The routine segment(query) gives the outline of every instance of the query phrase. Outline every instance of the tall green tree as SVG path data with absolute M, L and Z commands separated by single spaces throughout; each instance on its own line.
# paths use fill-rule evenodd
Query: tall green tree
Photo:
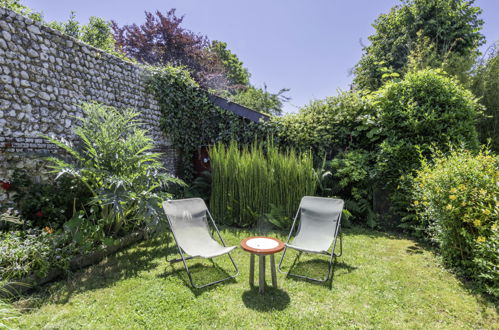
M 383 84 L 385 79 L 397 75 L 402 75 L 406 72 L 410 56 L 422 44 L 426 43 L 432 47 L 432 66 L 442 66 L 450 73 L 458 76 L 470 69 L 479 53 L 478 47 L 484 43 L 484 37 L 480 32 L 484 21 L 479 18 L 481 11 L 480 7 L 473 6 L 474 0 L 402 0 L 401 4 L 392 8 L 389 13 L 380 15 L 373 24 L 375 33 L 368 38 L 371 43 L 369 46 L 364 47 L 364 53 L 354 70 L 355 75 L 354 84 L 358 89 L 376 90 Z
M 89 23 L 81 27 L 81 40 L 88 44 L 100 49 L 104 50 L 108 52 L 115 52 L 116 42 L 113 36 L 110 23 L 99 17 L 92 16 L 89 20 Z
M 76 13 L 73 11 L 71 11 L 70 16 L 66 22 L 50 21 L 52 22 L 47 23 L 48 26 L 65 34 L 76 39 L 80 39 L 81 35 L 81 28 L 80 24 L 76 18 Z
M 222 63 L 225 73 L 230 85 L 233 87 L 245 87 L 249 86 L 250 80 L 250 74 L 247 68 L 243 67 L 243 62 L 240 61 L 238 57 L 227 48 L 227 43 L 220 41 L 215 40 L 211 42 L 210 50 L 216 54 Z
M 275 93 L 268 92 L 266 84 L 263 88 L 258 88 L 251 86 L 233 95 L 228 96 L 229 100 L 254 110 L 264 113 L 278 116 L 282 114 L 282 109 L 283 103 L 288 101 L 291 99 L 284 94 L 290 90 L 285 88 L 284 88 Z
M 65 22 L 52 21 L 47 24 L 48 26 L 76 39 L 80 40 L 94 47 L 101 49 L 106 52 L 116 56 L 125 60 L 129 60 L 116 46 L 116 42 L 114 38 L 110 23 L 101 18 L 93 16 L 90 17 L 88 24 L 84 25 L 80 24 L 76 17 L 76 13 L 72 11 L 68 20 Z
M 478 125 L 478 129 L 482 142 L 486 143 L 488 139 L 491 139 L 491 147 L 497 152 L 499 152 L 499 43 L 496 43 L 490 50 L 487 55 L 478 65 L 472 78 L 471 90 L 479 98 L 480 102 L 485 108 L 485 115 Z

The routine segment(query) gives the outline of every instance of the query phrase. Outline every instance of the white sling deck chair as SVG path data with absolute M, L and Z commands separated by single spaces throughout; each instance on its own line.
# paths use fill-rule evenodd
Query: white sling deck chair
M 288 248 L 295 249 L 301 253 L 303 252 L 326 255 L 330 256 L 327 277 L 324 279 L 313 278 L 302 275 L 287 273 L 289 275 L 315 281 L 324 282 L 328 281 L 331 271 L 333 259 L 342 255 L 342 238 L 340 232 L 340 252 L 337 256 L 335 252 L 337 237 L 340 230 L 340 224 L 344 201 L 339 199 L 306 196 L 301 200 L 300 205 L 295 217 L 278 267 L 281 273 L 281 265 Z M 300 219 L 297 233 L 291 243 L 289 243 L 299 216 Z M 332 245 L 332 251 L 328 252 L 331 247 Z
M 191 199 L 171 200 L 163 202 L 163 207 L 180 254 L 181 258 L 169 261 L 173 263 L 182 261 L 187 272 L 191 285 L 196 288 L 201 288 L 221 282 L 236 277 L 239 273 L 238 269 L 230 253 L 236 246 L 227 247 L 204 201 L 200 198 L 189 198 Z M 207 258 L 209 259 L 226 254 L 228 255 L 235 269 L 236 273 L 233 275 L 223 279 L 199 286 L 194 283 L 186 261 L 195 258 Z M 209 225 L 207 219 L 209 217 L 217 233 L 222 245 L 215 240 L 210 233 Z

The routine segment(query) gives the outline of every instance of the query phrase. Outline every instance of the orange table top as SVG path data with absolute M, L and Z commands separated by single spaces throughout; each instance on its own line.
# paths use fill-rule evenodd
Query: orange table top
M 249 237 L 241 241 L 240 245 L 242 249 L 253 254 L 266 255 L 274 254 L 283 250 L 285 246 L 283 242 L 275 238 L 269 237 L 259 236 L 254 237 Z

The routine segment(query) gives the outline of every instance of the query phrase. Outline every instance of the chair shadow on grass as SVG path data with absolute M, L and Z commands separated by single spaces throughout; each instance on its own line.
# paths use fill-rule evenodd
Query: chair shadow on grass
M 332 290 L 333 283 L 335 276 L 340 276 L 344 274 L 347 274 L 357 269 L 357 267 L 348 264 L 342 261 L 334 260 L 331 268 L 331 272 L 329 280 L 325 282 L 316 281 L 291 275 L 290 273 L 316 278 L 320 278 L 324 279 L 326 277 L 329 265 L 329 256 L 307 255 L 311 259 L 304 261 L 299 261 L 303 254 L 294 251 L 296 254 L 290 267 L 282 269 L 286 272 L 286 278 L 289 279 L 320 285 L 328 285 Z M 343 270 L 345 271 L 340 273 L 337 272 Z M 290 256 L 287 258 L 291 258 L 291 254 Z
M 172 245 L 168 247 L 164 244 L 164 236 L 143 241 L 105 258 L 99 263 L 89 267 L 81 269 L 54 283 L 45 285 L 24 296 L 29 298 L 22 303 L 27 309 L 41 306 L 47 303 L 62 304 L 67 303 L 74 294 L 108 287 L 119 281 L 137 276 L 140 272 L 146 272 L 155 269 L 158 265 L 158 258 L 174 253 Z
M 212 259 L 192 259 L 186 261 L 194 283 L 199 286 L 221 279 L 227 278 L 232 275 Z M 217 286 L 230 284 L 236 282 L 235 278 L 231 278 L 225 281 L 212 285 L 201 288 L 194 288 L 190 283 L 187 272 L 182 262 L 179 262 L 167 265 L 167 270 L 161 274 L 156 275 L 161 278 L 167 278 L 174 275 L 182 281 L 186 287 L 190 289 L 195 296 L 198 296 L 217 287 Z M 228 258 L 227 256 L 221 256 L 215 259 Z M 169 257 L 176 254 L 174 253 L 169 255 Z

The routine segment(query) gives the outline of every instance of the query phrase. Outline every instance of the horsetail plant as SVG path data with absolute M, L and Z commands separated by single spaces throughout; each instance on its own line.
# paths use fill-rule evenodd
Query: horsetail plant
M 279 207 L 287 217 L 292 218 L 303 196 L 314 194 L 316 189 L 316 182 L 313 170 L 313 160 L 310 152 L 298 153 L 292 149 L 282 153 L 271 143 L 254 143 L 250 146 L 241 147 L 233 140 L 228 146 L 218 143 L 210 149 L 210 154 L 212 170 L 212 193 L 210 201 L 210 207 L 215 215 L 225 223 L 246 227 L 254 225 L 266 214 L 270 212 L 273 205 Z

